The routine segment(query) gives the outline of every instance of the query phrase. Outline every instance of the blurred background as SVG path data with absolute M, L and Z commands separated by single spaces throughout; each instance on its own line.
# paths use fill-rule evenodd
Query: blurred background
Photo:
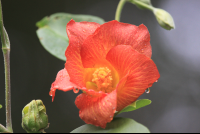
M 151 132 L 200 132 L 200 24 L 199 26 L 200 18 L 199 16 L 200 12 L 200 0 L 152 0 L 153 6 L 166 10 L 173 16 L 176 26 L 176 30 L 167 31 L 159 26 L 152 12 L 138 9 L 134 4 L 126 3 L 122 12 L 121 21 L 122 22 L 138 25 L 142 23 L 147 26 L 151 35 L 151 42 L 153 54 L 152 57 L 157 66 L 161 76 L 157 83 L 154 83 L 149 94 L 144 94 L 139 98 L 146 98 L 152 100 L 152 104 L 148 106 L 132 112 L 120 114 L 119 116 L 131 118 L 148 127 Z M 41 0 L 18 0 L 12 1 L 6 0 L 2 0 L 4 24 L 10 38 L 11 46 L 11 67 L 12 101 L 12 116 L 14 132 L 25 132 L 21 126 L 21 111 L 25 105 L 34 99 L 41 99 L 46 107 L 49 118 L 50 128 L 45 132 L 69 132 L 85 123 L 79 118 L 79 114 L 74 102 L 77 95 L 73 91 L 67 92 L 57 91 L 54 103 L 52 103 L 49 94 L 51 84 L 55 79 L 57 72 L 64 68 L 64 62 L 56 58 L 50 54 L 42 47 L 36 34 L 37 28 L 35 24 L 44 17 L 54 13 L 63 12 L 75 14 L 86 14 L 98 16 L 102 18 L 106 21 L 114 20 L 115 13 L 119 0 Z M 0 103 L 3 107 L 0 111 L 0 123 L 5 125 L 5 114 L 4 71 L 3 54 L 0 50 Z

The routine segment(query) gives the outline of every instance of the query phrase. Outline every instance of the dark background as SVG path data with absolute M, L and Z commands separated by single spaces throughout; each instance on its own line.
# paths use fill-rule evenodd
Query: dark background
M 148 106 L 132 112 L 124 113 L 119 116 L 132 118 L 138 122 L 143 124 L 149 128 L 151 132 L 200 132 L 200 24 L 199 26 L 200 18 L 199 16 L 200 12 L 200 0 L 152 0 L 152 4 L 156 7 L 164 9 L 170 13 L 173 17 L 176 25 L 176 29 L 169 31 L 162 29 L 158 24 L 152 12 L 145 10 L 141 10 L 129 3 L 125 4 L 122 14 L 121 21 L 127 23 L 138 25 L 142 23 L 147 26 L 151 35 L 151 42 L 153 54 L 152 57 L 157 66 L 161 76 L 157 83 L 152 86 L 150 94 L 144 94 L 140 97 L 152 100 L 152 104 Z M 76 96 L 72 91 L 68 92 L 57 91 L 55 100 L 52 104 L 51 98 L 48 94 L 51 84 L 55 79 L 57 72 L 64 68 L 64 62 L 54 57 L 45 50 L 40 43 L 36 35 L 37 28 L 34 24 L 44 17 L 59 12 L 65 12 L 75 14 L 88 14 L 98 16 L 107 21 L 113 20 L 115 15 L 116 8 L 119 0 L 11 0 L 2 0 L 4 20 L 4 24 L 10 38 L 11 46 L 11 66 L 12 100 L 12 116 L 14 132 L 25 132 L 21 127 L 21 111 L 25 105 L 34 99 L 41 99 L 44 103 L 47 109 L 47 113 L 49 117 L 50 127 L 46 132 L 69 132 L 85 123 L 78 117 L 78 110 L 74 103 Z M 0 123 L 5 125 L 5 115 L 4 70 L 3 55 L 0 51 L 0 104 L 3 104 L 3 108 L 0 111 Z

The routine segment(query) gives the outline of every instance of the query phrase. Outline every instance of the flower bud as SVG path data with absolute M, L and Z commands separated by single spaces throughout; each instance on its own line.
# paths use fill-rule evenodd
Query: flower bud
M 168 30 L 175 29 L 175 25 L 172 17 L 169 13 L 162 9 L 156 8 L 155 9 L 154 7 L 153 12 L 157 20 L 161 27 L 162 27 Z
M 22 111 L 22 125 L 23 129 L 27 131 L 29 133 L 39 133 L 44 131 L 44 129 L 48 128 L 48 117 L 46 113 L 46 109 L 41 100 L 33 100 L 28 104 L 26 105 Z

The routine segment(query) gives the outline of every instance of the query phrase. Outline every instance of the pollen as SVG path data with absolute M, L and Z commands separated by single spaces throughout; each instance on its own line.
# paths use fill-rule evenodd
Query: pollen
M 109 92 L 112 88 L 112 82 L 113 78 L 112 80 L 111 70 L 106 67 L 100 67 L 102 68 L 97 68 L 93 74 L 93 77 L 92 82 L 94 82 L 97 86 L 99 91 L 100 90 L 105 92 Z

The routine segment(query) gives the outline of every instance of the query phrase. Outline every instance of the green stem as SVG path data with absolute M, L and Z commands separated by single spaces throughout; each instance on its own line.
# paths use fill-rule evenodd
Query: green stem
M 147 9 L 151 10 L 152 12 L 154 9 L 154 7 L 149 5 L 137 0 L 129 0 L 131 3 L 139 5 L 146 8 Z
M 5 94 L 6 98 L 5 102 L 6 106 L 6 126 L 8 130 L 12 131 L 12 126 L 11 111 L 11 90 L 10 86 L 11 88 L 10 79 L 10 49 L 5 49 L 5 48 L 3 49 L 2 47 L 3 51 L 4 58 L 5 74 L 5 87 L 6 89 Z
M 115 20 L 120 21 L 121 12 L 123 8 L 125 3 L 126 3 L 126 0 L 120 0 L 119 4 L 118 4 L 115 16 Z
M 11 110 L 11 92 L 10 75 L 10 44 L 8 36 L 6 31 L 4 27 L 3 20 L 2 8 L 1 4 L 1 0 L 0 1 L 0 32 L 2 44 L 2 48 L 4 59 L 5 75 L 5 97 L 6 113 L 6 128 L 11 132 L 13 132 L 12 127 Z

